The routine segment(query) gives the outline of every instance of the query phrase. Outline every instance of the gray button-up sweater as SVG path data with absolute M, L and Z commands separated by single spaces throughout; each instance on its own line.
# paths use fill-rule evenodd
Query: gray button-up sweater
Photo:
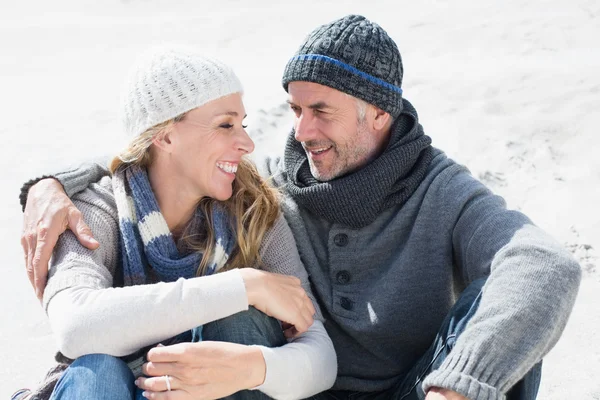
M 410 368 L 432 343 L 441 324 L 461 291 L 475 279 L 489 276 L 479 309 L 440 369 L 432 373 L 425 381 L 425 389 L 432 386 L 444 387 L 467 393 L 471 399 L 498 399 L 548 352 L 560 336 L 574 303 L 580 280 L 580 268 L 569 252 L 538 228 L 522 213 L 507 209 L 504 201 L 471 176 L 467 169 L 449 159 L 440 150 L 435 150 L 435 157 L 424 180 L 406 203 L 386 210 L 370 225 L 357 229 L 330 222 L 295 203 L 289 196 L 284 196 L 283 209 L 295 237 L 301 257 L 309 273 L 314 293 L 320 303 L 326 319 L 326 328 L 332 339 L 338 355 L 338 375 L 335 388 L 358 391 L 377 391 L 389 388 Z M 270 159 L 262 168 L 284 192 L 288 180 L 281 159 Z

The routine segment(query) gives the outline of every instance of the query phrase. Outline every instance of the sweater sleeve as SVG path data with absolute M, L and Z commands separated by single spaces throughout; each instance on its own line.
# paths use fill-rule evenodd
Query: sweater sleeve
M 25 209 L 28 193 L 30 188 L 42 179 L 53 178 L 59 181 L 63 187 L 67 195 L 71 198 L 75 194 L 84 190 L 91 184 L 98 181 L 104 176 L 109 174 L 106 163 L 103 164 L 100 162 L 83 164 L 79 167 L 54 174 L 41 176 L 30 180 L 24 183 L 21 188 L 19 199 L 23 210 Z
M 75 204 L 80 210 L 101 244 L 99 249 L 92 251 L 82 246 L 71 232 L 67 231 L 59 239 L 52 259 L 48 282 L 43 301 L 60 350 L 66 356 L 73 359 L 86 354 L 103 353 L 118 356 L 128 355 L 148 345 L 156 343 L 203 324 L 223 318 L 248 308 L 245 286 L 238 269 L 210 276 L 179 280 L 175 282 L 117 288 L 113 288 L 113 279 L 118 261 L 119 233 L 114 206 L 106 191 L 96 184 L 96 191 L 88 189 L 75 197 Z
M 282 214 L 265 237 L 261 249 L 261 259 L 267 271 L 271 272 L 295 276 L 301 280 L 303 287 L 313 302 L 316 312 L 314 323 L 307 332 L 293 339 L 287 344 L 278 348 L 270 348 L 259 346 L 263 354 L 266 364 L 266 375 L 265 382 L 257 388 L 271 397 L 278 399 L 291 399 L 306 398 L 333 387 L 337 374 L 337 360 L 333 344 L 324 327 L 321 311 L 311 291 L 307 273 L 300 259 L 294 238 L 286 221 Z
M 466 284 L 480 277 L 489 276 L 484 287 L 479 307 L 441 366 L 426 378 L 423 385 L 425 391 L 432 387 L 441 387 L 456 391 L 471 399 L 499 399 L 548 353 L 558 340 L 565 326 L 575 301 L 581 277 L 580 267 L 568 251 L 537 227 L 523 213 L 508 210 L 503 199 L 493 194 L 467 172 L 463 170 L 450 179 L 444 190 L 445 215 L 455 219 L 452 234 L 455 261 Z

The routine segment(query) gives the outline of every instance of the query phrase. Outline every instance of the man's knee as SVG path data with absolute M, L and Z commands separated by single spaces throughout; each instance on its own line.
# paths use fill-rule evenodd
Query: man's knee
M 252 307 L 247 310 L 205 325 L 202 330 L 202 340 L 221 341 L 249 345 L 261 345 L 269 347 L 277 347 L 286 343 L 280 323 L 275 319 Z

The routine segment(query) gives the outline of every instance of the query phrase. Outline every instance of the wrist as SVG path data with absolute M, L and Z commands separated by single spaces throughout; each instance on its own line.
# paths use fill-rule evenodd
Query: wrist
M 248 371 L 247 378 L 247 382 L 244 389 L 252 389 L 257 387 L 261 385 L 265 382 L 266 374 L 266 363 L 263 354 L 259 347 L 253 346 L 247 346 L 247 358 L 245 364 Z
M 27 201 L 30 189 L 36 186 L 40 187 L 41 186 L 47 187 L 54 186 L 62 191 L 64 191 L 62 184 L 53 176 L 49 175 L 45 175 L 40 177 L 32 179 L 24 183 L 21 188 L 19 200 L 24 212 Z
M 458 393 L 448 389 L 437 387 L 432 387 L 427 391 L 425 400 L 470 400 L 459 393 Z
M 260 294 L 260 281 L 261 283 L 260 275 L 260 271 L 256 269 L 250 268 L 241 268 L 240 272 L 245 286 L 248 304 L 251 306 L 254 306 L 258 303 Z

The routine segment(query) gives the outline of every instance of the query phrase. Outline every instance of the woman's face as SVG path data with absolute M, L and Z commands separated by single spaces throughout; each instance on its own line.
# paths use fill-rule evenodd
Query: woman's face
M 187 113 L 182 121 L 176 122 L 168 136 L 171 143 L 170 162 L 178 178 L 173 180 L 183 187 L 179 187 L 198 199 L 207 196 L 221 201 L 229 199 L 232 195 L 232 186 L 241 157 L 254 151 L 254 143 L 245 131 L 243 121 L 246 116 L 241 94 L 233 94 L 210 102 Z

